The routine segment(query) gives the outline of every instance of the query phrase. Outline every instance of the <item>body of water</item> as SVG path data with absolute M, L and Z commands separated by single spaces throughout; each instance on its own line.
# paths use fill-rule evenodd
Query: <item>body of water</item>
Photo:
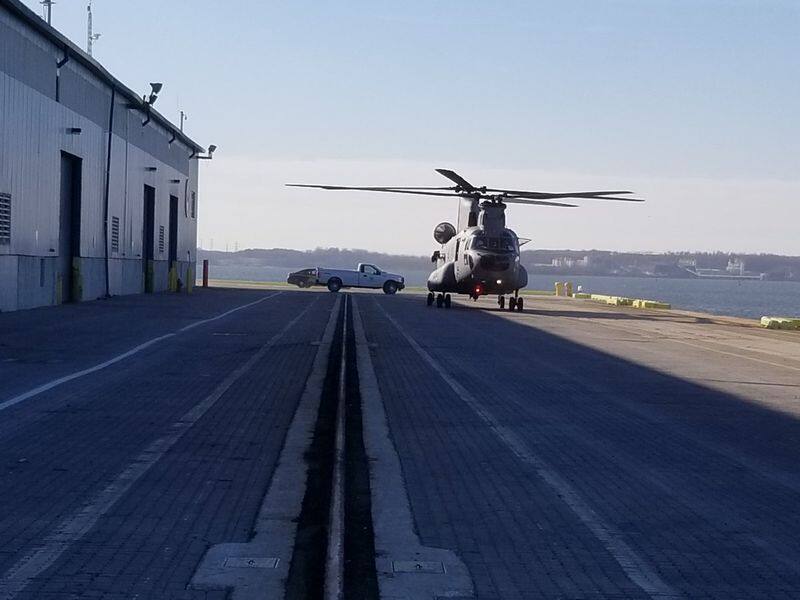
M 744 280 L 680 279 L 594 276 L 571 276 L 533 275 L 529 276 L 528 289 L 553 290 L 555 281 L 571 281 L 576 288 L 579 284 L 584 292 L 642 298 L 669 302 L 675 308 L 724 315 L 757 318 L 765 315 L 778 316 L 800 316 L 800 282 Z M 216 279 L 262 281 L 284 281 L 290 269 L 284 267 L 211 265 L 210 277 Z M 402 273 L 408 286 L 425 286 L 429 271 L 407 271 Z

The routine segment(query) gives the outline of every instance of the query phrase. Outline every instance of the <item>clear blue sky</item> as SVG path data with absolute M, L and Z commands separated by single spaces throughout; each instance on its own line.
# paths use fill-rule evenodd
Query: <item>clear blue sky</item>
M 434 245 L 430 231 L 438 220 L 455 219 L 451 201 L 289 190 L 283 182 L 414 185 L 440 184 L 433 167 L 454 167 L 477 184 L 551 190 L 603 187 L 634 189 L 649 200 L 645 206 L 597 206 L 568 210 L 513 207 L 508 223 L 537 246 L 649 250 L 690 249 L 800 253 L 800 2 L 772 0 L 457 1 L 225 2 L 206 0 L 94 0 L 95 30 L 101 33 L 94 56 L 132 88 L 145 91 L 150 80 L 166 84 L 156 107 L 175 120 L 181 107 L 189 114 L 186 131 L 202 144 L 218 144 L 218 158 L 202 165 L 200 236 L 205 246 L 278 246 L 302 248 L 331 245 L 428 254 Z M 61 0 L 54 7 L 54 26 L 84 47 L 86 2 Z M 38 0 L 26 0 L 39 13 Z

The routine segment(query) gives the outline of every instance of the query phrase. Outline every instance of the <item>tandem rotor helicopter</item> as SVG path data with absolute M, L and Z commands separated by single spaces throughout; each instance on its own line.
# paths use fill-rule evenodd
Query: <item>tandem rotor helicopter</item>
M 464 294 L 475 300 L 484 295 L 498 295 L 498 304 L 502 310 L 506 307 L 505 295 L 509 295 L 508 310 L 523 311 L 524 301 L 519 292 L 528 282 L 527 270 L 520 264 L 520 247 L 531 240 L 518 237 L 514 231 L 506 227 L 505 210 L 508 203 L 570 208 L 578 205 L 552 201 L 556 199 L 582 199 L 639 202 L 644 200 L 628 197 L 629 191 L 603 191 L 551 193 L 479 187 L 474 186 L 452 170 L 435 169 L 456 185 L 445 187 L 356 187 L 331 185 L 287 184 L 287 186 L 335 190 L 351 190 L 459 198 L 458 229 L 449 222 L 439 223 L 434 230 L 433 237 L 442 247 L 434 252 L 431 258 L 436 267 L 427 280 L 427 306 L 451 307 L 451 294 Z

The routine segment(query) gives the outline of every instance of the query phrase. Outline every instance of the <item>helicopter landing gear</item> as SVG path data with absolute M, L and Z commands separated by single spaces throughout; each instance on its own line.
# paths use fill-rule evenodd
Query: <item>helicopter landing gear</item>
M 509 299 L 508 307 L 510 311 L 514 311 L 516 309 L 517 299 L 518 298 L 513 297 Z
M 524 306 L 522 297 L 516 299 L 516 309 L 518 312 L 522 312 Z
M 451 295 L 440 293 L 436 295 L 435 300 L 437 308 L 451 308 Z M 433 302 L 432 298 L 433 294 L 429 294 L 429 305 Z
M 434 296 L 433 292 L 429 292 L 427 296 L 427 306 L 431 306 L 433 303 L 435 299 L 435 294 Z
M 501 310 L 505 309 L 505 297 L 501 295 L 498 299 L 498 304 Z

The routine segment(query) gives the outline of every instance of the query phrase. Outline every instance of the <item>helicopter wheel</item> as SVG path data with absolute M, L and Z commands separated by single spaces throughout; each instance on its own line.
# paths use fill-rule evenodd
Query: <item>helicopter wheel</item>
M 449 309 L 451 306 L 451 295 L 447 293 L 444 297 L 444 307 Z
M 516 307 L 517 303 L 517 299 L 513 297 L 509 299 L 509 309 L 510 311 L 514 311 Z
M 501 310 L 505 309 L 505 297 L 503 296 L 499 296 L 498 301 L 499 306 Z
M 516 309 L 518 312 L 522 312 L 524 306 L 523 302 L 523 298 L 517 298 L 516 305 Z
M 436 302 L 437 308 L 442 308 L 442 307 L 444 303 L 444 297 L 442 294 L 438 294 L 436 298 Z
M 427 306 L 431 306 L 433 303 L 435 299 L 435 295 L 431 292 L 429 292 L 427 296 L 427 301 L 426 299 L 427 305 Z

